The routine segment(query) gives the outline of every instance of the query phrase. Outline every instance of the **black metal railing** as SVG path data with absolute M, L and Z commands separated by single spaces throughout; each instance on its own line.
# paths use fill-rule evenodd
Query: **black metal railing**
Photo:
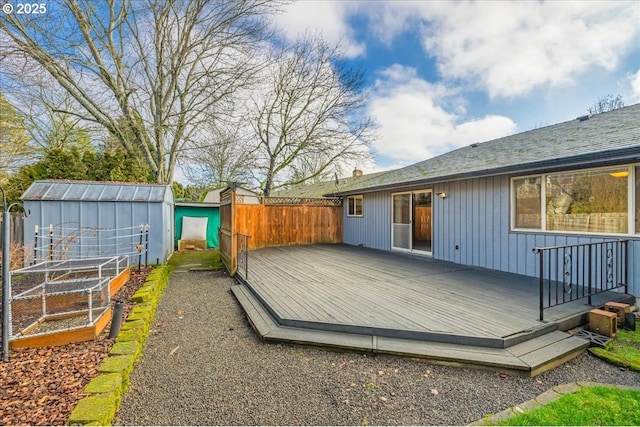
M 628 290 L 628 239 L 602 242 L 550 247 L 534 248 L 533 252 L 539 255 L 539 287 L 540 321 L 544 320 L 544 309 L 588 297 L 588 305 L 592 304 L 591 297 L 602 292 L 623 288 L 626 294 Z
M 237 273 L 240 273 L 245 281 L 248 280 L 248 260 L 249 244 L 249 240 L 251 236 L 241 233 L 237 233 Z

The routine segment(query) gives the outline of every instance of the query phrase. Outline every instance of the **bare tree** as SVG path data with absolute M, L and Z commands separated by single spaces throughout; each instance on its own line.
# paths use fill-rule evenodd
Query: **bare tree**
M 238 123 L 216 123 L 212 120 L 201 125 L 199 130 L 200 142 L 195 144 L 192 148 L 186 150 L 181 159 L 182 170 L 189 180 L 201 186 L 210 187 L 217 187 L 233 182 L 249 183 L 252 179 L 251 170 L 254 162 L 251 156 L 251 149 L 246 138 L 242 133 L 242 126 Z
M 54 148 L 66 149 L 76 145 L 81 151 L 93 148 L 90 129 L 83 125 L 88 124 L 76 116 L 64 112 L 72 108 L 73 102 L 63 94 L 55 95 L 63 95 L 61 99 L 54 102 L 48 94 L 42 93 L 37 96 L 35 92 L 32 97 L 26 96 L 22 105 L 27 130 L 33 142 L 34 149 L 40 153 L 49 148 Z
M 25 163 L 31 154 L 32 150 L 29 144 L 30 140 L 24 123 L 24 119 L 8 100 L 0 93 L 0 184 L 4 181 L 8 175 L 15 172 L 21 165 Z
M 611 94 L 609 94 L 604 97 L 598 99 L 594 103 L 588 110 L 588 114 L 597 114 L 610 111 L 624 107 L 624 103 L 621 95 L 619 94 L 615 97 Z
M 319 38 L 307 36 L 291 45 L 284 47 L 269 72 L 267 87 L 253 98 L 252 108 L 255 112 L 250 120 L 255 144 L 252 154 L 255 161 L 253 169 L 254 177 L 266 197 L 275 189 L 287 185 L 294 185 L 332 172 L 342 162 L 361 161 L 370 155 L 370 141 L 374 124 L 364 113 L 366 94 L 363 90 L 363 76 L 361 71 L 347 67 L 342 60 L 338 46 L 330 46 Z
M 234 91 L 246 84 L 260 67 L 252 53 L 268 33 L 268 16 L 279 5 L 271 0 L 212 1 L 208 0 L 107 0 L 103 2 L 88 0 L 65 0 L 56 4 L 56 10 L 37 17 L 4 13 L 0 20 L 0 38 L 5 46 L 0 53 L 0 61 L 14 64 L 11 78 L 16 82 L 24 76 L 24 70 L 48 73 L 60 88 L 73 99 L 75 105 L 63 111 L 84 121 L 97 123 L 117 139 L 127 151 L 140 151 L 155 176 L 157 182 L 171 182 L 180 151 L 192 137 L 204 118 L 202 111 L 214 111 L 220 116 L 231 110 Z

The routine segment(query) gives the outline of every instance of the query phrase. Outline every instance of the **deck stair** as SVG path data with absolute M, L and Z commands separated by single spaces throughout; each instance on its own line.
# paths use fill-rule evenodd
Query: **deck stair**
M 428 359 L 443 364 L 491 369 L 528 377 L 532 377 L 557 366 L 581 354 L 589 345 L 589 341 L 558 330 L 556 326 L 550 325 L 520 336 L 504 340 L 504 348 L 484 345 L 480 342 L 476 344 L 422 340 L 391 336 L 394 334 L 386 333 L 381 335 L 331 330 L 325 330 L 319 327 L 287 326 L 278 321 L 253 292 L 245 284 L 241 283 L 230 288 L 245 311 L 250 322 L 259 335 L 264 339 L 270 341 L 279 341 L 377 353 L 390 354 Z

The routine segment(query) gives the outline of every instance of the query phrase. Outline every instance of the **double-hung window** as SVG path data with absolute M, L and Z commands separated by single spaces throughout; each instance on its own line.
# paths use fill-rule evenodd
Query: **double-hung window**
M 640 233 L 640 166 L 626 166 L 621 166 L 560 172 L 513 178 L 511 187 L 512 213 L 512 230 L 534 230 L 554 232 L 621 234 Z
M 347 216 L 359 217 L 363 216 L 363 195 L 357 195 L 353 196 L 347 196 Z

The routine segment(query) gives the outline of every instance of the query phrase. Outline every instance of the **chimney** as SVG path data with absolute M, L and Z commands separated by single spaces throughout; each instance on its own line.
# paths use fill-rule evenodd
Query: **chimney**
M 360 169 L 359 169 L 356 167 L 353 172 L 353 177 L 361 177 L 363 175 L 363 171 Z

